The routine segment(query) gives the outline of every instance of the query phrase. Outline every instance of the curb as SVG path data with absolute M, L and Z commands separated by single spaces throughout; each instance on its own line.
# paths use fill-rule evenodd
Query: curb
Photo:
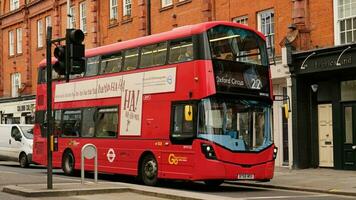
M 234 182 L 230 182 L 226 181 L 225 183 L 231 184 L 244 186 L 248 186 L 262 188 L 282 189 L 284 190 L 297 191 L 308 192 L 321 193 L 338 195 L 351 196 L 356 196 L 356 192 L 351 192 L 334 189 L 327 190 L 325 189 L 310 188 L 294 186 L 285 186 L 268 184 L 250 183 Z
M 8 193 L 21 196 L 28 197 L 58 197 L 82 195 L 101 194 L 130 192 L 138 194 L 156 197 L 177 200 L 203 200 L 203 198 L 199 198 L 183 196 L 180 196 L 172 194 L 143 190 L 145 189 L 137 189 L 126 187 L 113 187 L 93 188 L 71 189 L 64 189 L 42 190 L 30 189 L 15 185 L 4 186 L 2 191 Z

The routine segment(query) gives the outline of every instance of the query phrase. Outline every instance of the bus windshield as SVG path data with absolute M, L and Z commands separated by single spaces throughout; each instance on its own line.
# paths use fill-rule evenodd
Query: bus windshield
M 235 151 L 259 151 L 272 144 L 271 137 L 271 106 L 261 102 L 248 100 L 230 100 L 215 98 L 205 98 L 199 104 L 198 111 L 199 115 L 198 126 L 198 138 L 210 140 L 228 149 Z
M 261 38 L 255 33 L 251 31 L 239 28 L 226 26 L 216 26 L 208 31 L 208 36 L 212 54 L 212 59 L 235 61 L 267 66 L 268 60 L 266 50 L 266 46 L 262 38 Z

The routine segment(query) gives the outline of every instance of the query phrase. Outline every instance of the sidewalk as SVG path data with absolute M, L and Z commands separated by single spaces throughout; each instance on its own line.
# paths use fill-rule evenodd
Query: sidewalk
M 9 193 L 29 197 L 48 197 L 82 195 L 95 194 L 114 193 L 142 195 L 156 199 L 169 199 L 194 200 L 201 199 L 210 200 L 217 199 L 226 200 L 232 198 L 218 196 L 211 194 L 204 194 L 191 191 L 179 191 L 179 194 L 173 189 L 158 187 L 150 187 L 141 185 L 117 182 L 109 182 L 101 181 L 97 184 L 87 182 L 83 185 L 77 180 L 73 180 L 65 183 L 57 182 L 53 186 L 53 190 L 48 190 L 45 184 L 24 184 L 5 186 L 2 191 Z M 321 168 L 315 169 L 291 170 L 287 168 L 283 168 L 277 167 L 275 171 L 275 177 L 269 182 L 237 181 L 227 181 L 227 183 L 241 185 L 258 187 L 282 189 L 298 191 L 304 191 L 325 193 L 352 196 L 356 196 L 356 172 Z
M 272 188 L 284 189 L 301 191 L 320 192 L 324 193 L 345 195 L 352 196 L 356 196 L 356 172 L 354 171 L 338 170 L 322 168 L 313 169 L 301 169 L 291 170 L 287 168 L 276 167 L 274 177 L 270 182 L 251 182 L 243 181 L 229 182 L 232 183 L 236 183 L 242 185 Z

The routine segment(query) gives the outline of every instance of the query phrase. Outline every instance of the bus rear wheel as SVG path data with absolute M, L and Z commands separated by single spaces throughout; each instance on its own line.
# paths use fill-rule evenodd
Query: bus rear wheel
M 74 175 L 74 169 L 75 171 L 74 166 L 75 162 L 74 155 L 69 151 L 68 151 L 64 153 L 62 160 L 62 168 L 63 172 L 67 175 Z
M 153 186 L 157 184 L 158 180 L 158 165 L 156 160 L 153 155 L 149 155 L 145 156 L 142 162 L 140 172 L 140 177 L 145 185 Z

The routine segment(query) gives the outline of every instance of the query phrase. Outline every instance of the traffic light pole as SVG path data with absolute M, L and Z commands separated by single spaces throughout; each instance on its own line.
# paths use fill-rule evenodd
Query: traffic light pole
M 52 107 L 52 63 L 51 59 L 52 31 L 52 27 L 50 26 L 48 27 L 47 27 L 46 48 L 46 58 L 47 68 L 46 66 L 47 74 L 47 189 L 53 189 L 53 180 L 52 182 L 53 177 L 52 170 L 53 172 L 52 161 L 52 147 L 51 149 L 53 135 L 52 126 L 53 122 Z

